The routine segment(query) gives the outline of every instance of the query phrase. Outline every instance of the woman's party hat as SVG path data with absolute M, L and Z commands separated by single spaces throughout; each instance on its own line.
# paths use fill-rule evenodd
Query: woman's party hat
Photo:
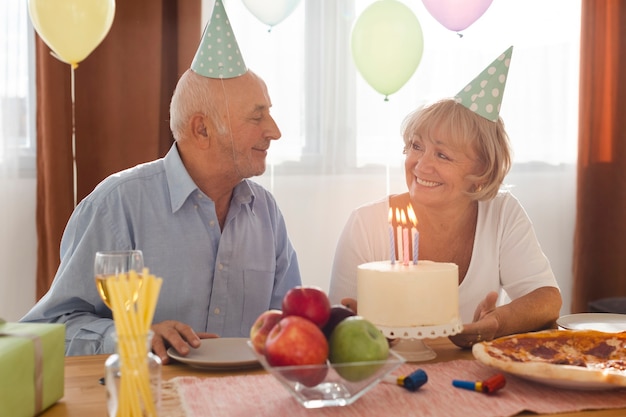
M 507 79 L 513 47 L 511 46 L 497 58 L 464 88 L 460 92 L 456 94 L 455 99 L 462 105 L 483 117 L 491 121 L 497 121 L 499 116 L 502 99 Z

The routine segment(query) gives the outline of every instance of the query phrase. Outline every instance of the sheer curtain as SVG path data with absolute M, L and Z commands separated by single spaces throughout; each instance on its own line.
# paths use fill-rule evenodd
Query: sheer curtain
M 226 8 L 247 64 L 266 80 L 273 103 L 272 111 L 283 133 L 282 139 L 272 144 L 267 173 L 255 180 L 269 187 L 278 200 L 287 220 L 299 257 L 305 282 L 327 288 L 336 240 L 351 210 L 361 204 L 405 189 L 401 149 L 400 124 L 405 115 L 417 107 L 440 98 L 453 95 L 510 45 L 515 47 L 501 114 L 512 140 L 515 164 L 506 181 L 523 204 L 534 223 L 542 246 L 551 261 L 564 295 L 564 313 L 569 311 L 572 279 L 572 245 L 575 211 L 575 188 L 578 117 L 578 81 L 581 1 L 561 0 L 519 0 L 495 1 L 483 16 L 459 35 L 446 29 L 431 16 L 420 1 L 402 1 L 418 16 L 424 35 L 424 49 L 421 63 L 407 84 L 387 101 L 364 81 L 353 64 L 350 47 L 351 28 L 360 13 L 375 0 L 303 0 L 292 15 L 269 31 L 239 0 L 226 0 Z
M 0 317 L 9 320 L 16 320 L 28 309 L 35 299 L 35 265 L 36 245 L 35 218 L 35 144 L 33 108 L 34 98 L 33 78 L 29 63 L 33 49 L 33 42 L 25 0 L 3 0 L 0 4 L 0 198 L 4 202 L 0 206 L 1 229 L 0 234 L 0 263 L 2 270 L 0 277 Z

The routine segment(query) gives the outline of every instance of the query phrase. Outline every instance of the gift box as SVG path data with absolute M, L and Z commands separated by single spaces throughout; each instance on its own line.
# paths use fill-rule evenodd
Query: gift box
M 0 322 L 0 416 L 23 417 L 30 417 L 38 414 L 64 396 L 64 352 L 65 324 L 10 323 Z

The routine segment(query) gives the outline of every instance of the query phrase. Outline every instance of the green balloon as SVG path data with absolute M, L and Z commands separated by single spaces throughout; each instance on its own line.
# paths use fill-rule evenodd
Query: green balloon
M 367 7 L 355 22 L 352 30 L 351 43 L 352 56 L 358 70 L 367 83 L 380 93 L 387 96 L 399 90 L 410 78 L 417 68 L 421 60 L 423 52 L 423 35 L 420 23 L 410 8 L 396 0 L 380 0 Z

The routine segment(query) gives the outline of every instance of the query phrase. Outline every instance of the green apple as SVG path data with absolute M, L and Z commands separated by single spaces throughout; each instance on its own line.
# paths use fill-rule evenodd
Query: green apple
M 386 338 L 376 326 L 361 316 L 353 316 L 346 318 L 339 323 L 332 332 L 329 341 L 329 361 L 334 364 L 345 364 L 357 362 L 378 362 L 387 360 L 389 353 L 389 346 Z M 379 369 L 382 364 L 371 364 L 360 366 L 335 366 L 336 371 L 345 379 L 354 382 L 363 380 L 369 377 Z

